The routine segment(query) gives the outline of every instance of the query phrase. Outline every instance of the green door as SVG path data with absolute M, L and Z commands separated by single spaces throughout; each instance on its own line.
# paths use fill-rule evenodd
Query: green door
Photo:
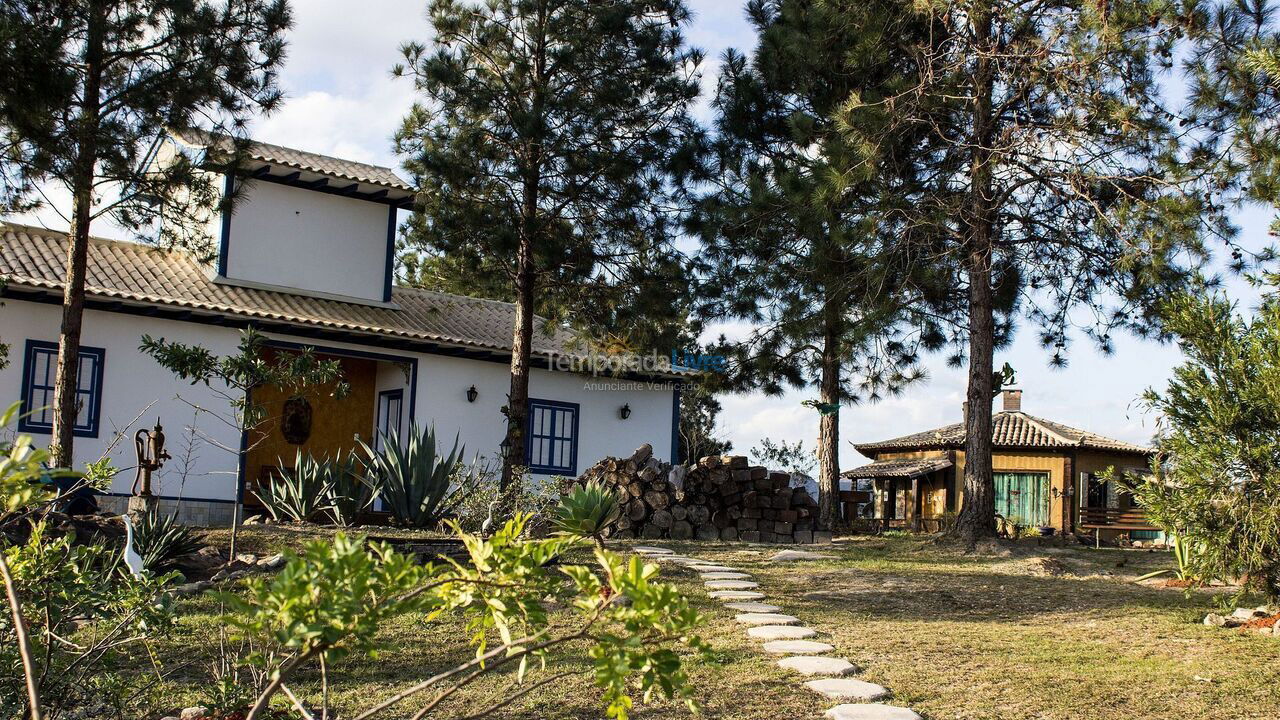
M 1006 521 L 1030 527 L 1049 525 L 1049 475 L 1045 473 L 994 473 L 996 513 L 1004 517 Z

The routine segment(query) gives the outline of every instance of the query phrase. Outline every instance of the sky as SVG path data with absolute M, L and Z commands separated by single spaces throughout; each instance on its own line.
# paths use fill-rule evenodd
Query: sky
M 289 56 L 281 78 L 288 99 L 281 110 L 257 122 L 252 133 L 259 140 L 359 161 L 398 167 L 389 139 L 414 98 L 410 81 L 390 77 L 402 41 L 430 41 L 423 0 L 294 0 L 295 26 L 291 34 Z M 1148 387 L 1162 387 L 1181 358 L 1176 347 L 1121 336 L 1111 356 L 1102 356 L 1084 341 L 1075 343 L 1065 369 L 1052 369 L 1032 330 L 1023 327 L 1011 347 L 996 354 L 996 368 L 1008 361 L 1016 370 L 1025 412 L 1130 442 L 1146 443 L 1152 435 L 1154 419 L 1145 413 L 1136 398 Z M 847 468 L 867 462 L 850 444 L 894 437 L 960 421 L 965 384 L 964 368 L 948 368 L 941 356 L 925 359 L 930 379 L 880 403 L 845 408 L 841 417 L 841 467 Z M 818 413 L 800 404 L 812 393 L 790 393 L 784 396 L 734 395 L 722 397 L 721 432 L 738 452 L 748 452 L 765 438 L 816 445 Z M 705 51 L 704 88 L 713 89 L 719 57 L 729 47 L 750 51 L 754 39 L 738 0 L 688 0 L 695 17 L 686 34 L 691 44 Z M 1264 243 L 1271 212 L 1255 208 L 1238 219 L 1245 245 Z M 1249 297 L 1240 282 L 1232 282 L 1231 291 Z M 46 216 L 40 219 L 53 228 L 66 225 Z M 96 234 L 113 235 L 107 228 L 94 228 Z

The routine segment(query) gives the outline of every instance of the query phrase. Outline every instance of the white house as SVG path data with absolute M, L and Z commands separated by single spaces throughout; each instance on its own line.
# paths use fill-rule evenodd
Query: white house
M 456 433 L 468 453 L 497 458 L 502 440 L 514 309 L 511 304 L 395 286 L 392 271 L 398 208 L 409 207 L 413 190 L 390 169 L 264 144 L 254 144 L 247 183 L 233 213 L 210 218 L 219 246 L 216 262 L 204 265 L 188 255 L 121 241 L 94 239 L 89 247 L 87 295 L 79 373 L 81 404 L 74 451 L 77 466 L 108 454 L 122 471 L 100 504 L 122 508 L 134 476 L 133 432 L 161 420 L 172 457 L 152 480 L 163 509 L 181 502 L 182 520 L 197 524 L 227 524 L 238 498 L 253 504 L 252 486 L 301 450 L 321 457 L 351 450 L 355 437 L 376 438 L 381 430 L 433 425 L 444 443 Z M 534 475 L 575 475 L 605 456 L 630 454 L 640 443 L 650 442 L 660 457 L 675 456 L 680 373 L 635 368 L 603 378 L 571 370 L 584 360 L 570 333 L 539 320 L 535 328 L 526 455 Z M 268 336 L 273 352 L 295 352 L 303 346 L 340 361 L 351 392 L 341 399 L 312 395 L 307 398 L 310 427 L 285 433 L 276 419 L 251 440 L 200 407 L 229 415 L 226 400 L 212 389 L 179 381 L 139 349 L 141 335 L 201 345 L 220 355 L 231 353 L 248 325 Z M 48 435 L 65 258 L 65 234 L 1 223 L 0 274 L 5 280 L 0 318 L 0 338 L 11 346 L 9 366 L 0 371 L 0 393 L 33 411 L 20 430 Z M 279 419 L 287 399 L 271 388 L 253 400 Z M 171 151 L 191 151 L 188 143 L 175 140 Z

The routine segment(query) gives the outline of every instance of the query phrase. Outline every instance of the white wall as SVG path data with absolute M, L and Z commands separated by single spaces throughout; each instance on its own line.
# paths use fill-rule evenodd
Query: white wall
M 118 432 L 124 435 L 109 454 L 121 472 L 109 490 L 127 494 L 134 478 L 133 432 L 162 420 L 172 458 L 153 478 L 153 491 L 160 495 L 233 501 L 237 482 L 235 454 L 223 448 L 239 448 L 239 432 L 207 414 L 197 415 L 191 404 L 228 413 L 224 399 L 207 387 L 180 382 L 137 348 L 143 334 L 202 346 L 220 355 L 235 351 L 240 331 L 230 328 L 90 310 L 85 315 L 82 344 L 106 349 L 99 438 L 75 439 L 74 459 L 77 466 L 100 458 Z M 270 338 L 328 349 L 345 349 L 417 360 L 416 422 L 421 426 L 434 425 L 443 442 L 450 442 L 456 432 L 469 460 L 477 454 L 496 460 L 506 430 L 501 410 L 510 384 L 507 364 L 340 343 L 318 342 L 295 336 L 270 334 Z M 671 458 L 672 389 L 640 382 L 634 389 L 599 389 L 612 381 L 561 372 L 533 370 L 530 386 L 530 397 L 579 404 L 578 474 L 605 456 L 627 456 L 642 443 L 651 443 L 657 457 Z M 0 338 L 11 345 L 10 366 L 0 372 L 0 394 L 6 406 L 20 399 L 25 340 L 57 341 L 60 306 L 7 299 L 0 309 Z M 392 363 L 379 365 L 378 390 L 406 385 L 404 374 Z M 474 404 L 467 401 L 465 391 L 474 384 L 480 394 Z M 621 420 L 618 410 L 625 403 L 633 409 L 629 420 Z M 407 430 L 410 396 L 406 391 L 405 426 Z M 154 400 L 154 404 L 134 423 L 136 416 Z M 48 434 L 36 438 L 45 445 Z
M 380 302 L 384 300 L 386 275 L 387 235 L 390 209 L 388 205 L 268 182 L 249 181 L 233 211 L 227 260 L 227 277 L 231 279 Z
M 180 381 L 138 350 L 143 333 L 173 341 L 199 344 L 220 355 L 233 351 L 238 341 L 238 331 L 228 328 L 90 310 L 84 316 L 82 345 L 105 348 L 100 425 L 97 438 L 75 437 L 72 456 L 77 467 L 101 457 L 115 440 L 109 454 L 115 466 L 121 470 L 109 490 L 127 494 L 134 479 L 135 458 L 133 435 L 140 428 L 151 428 L 159 417 L 165 429 L 168 451 L 173 457 L 153 478 L 153 492 L 160 495 L 210 499 L 234 499 L 236 484 L 236 454 L 223 448 L 239 449 L 240 433 L 212 417 L 197 413 L 192 404 L 227 413 L 226 402 L 209 388 Z M 0 336 L 11 345 L 9 366 L 0 371 L 0 399 L 5 407 L 22 399 L 23 352 L 28 339 L 57 342 L 61 311 L 60 306 L 7 299 L 0 311 Z M 37 444 L 47 445 L 50 435 L 36 435 Z

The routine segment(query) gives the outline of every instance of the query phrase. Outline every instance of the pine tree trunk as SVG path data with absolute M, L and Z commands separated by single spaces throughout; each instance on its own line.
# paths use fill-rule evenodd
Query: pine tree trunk
M 828 413 L 824 410 L 820 417 L 820 430 L 818 450 L 819 466 L 819 524 L 823 529 L 832 530 L 839 522 L 839 410 Z M 840 383 L 841 363 L 839 352 L 839 333 L 835 313 L 839 312 L 830 302 L 824 312 L 824 340 L 821 360 L 820 401 L 823 406 L 838 405 L 841 401 Z
M 977 540 L 996 537 L 994 485 L 992 474 L 992 425 L 994 326 L 991 279 L 995 202 L 992 190 L 991 148 L 995 126 L 992 108 L 994 77 L 992 34 L 993 17 L 989 3 L 983 3 L 973 13 L 972 26 L 977 54 L 975 61 L 975 91 L 970 188 L 964 220 L 967 242 L 965 268 L 968 278 L 969 351 L 963 504 L 953 532 L 956 538 L 971 547 Z
M 516 479 L 516 469 L 524 465 L 525 457 L 525 429 L 527 413 L 531 344 L 534 312 L 533 299 L 534 282 L 532 241 L 522 237 L 517 259 L 516 286 L 516 305 L 510 368 L 510 386 L 507 405 L 508 423 L 506 436 L 507 450 L 504 458 L 500 489 L 506 491 Z
M 77 155 L 71 178 L 72 214 L 65 260 L 64 295 L 53 403 L 52 462 L 55 467 L 71 467 L 73 460 L 74 427 L 78 411 L 78 375 L 87 263 L 87 251 L 92 217 L 93 185 L 97 154 L 97 136 L 99 120 L 105 20 L 101 3 L 94 3 L 90 16 L 85 54 L 86 77 L 81 113 L 77 121 Z

